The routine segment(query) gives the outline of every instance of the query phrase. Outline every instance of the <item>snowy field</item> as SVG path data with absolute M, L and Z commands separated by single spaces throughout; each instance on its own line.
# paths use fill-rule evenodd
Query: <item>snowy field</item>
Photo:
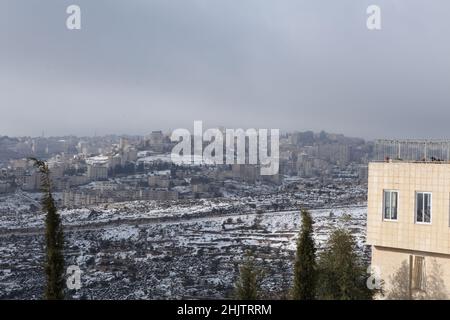
M 93 208 L 61 211 L 66 229 L 66 265 L 78 265 L 82 271 L 82 289 L 68 292 L 68 296 L 75 298 L 123 299 L 212 298 L 227 298 L 231 295 L 239 264 L 245 251 L 249 249 L 255 252 L 259 266 L 265 270 L 267 276 L 263 285 L 268 297 L 281 298 L 290 285 L 295 246 L 299 225 L 299 211 L 269 212 L 245 212 L 232 201 L 220 200 L 203 200 L 196 203 L 187 203 L 164 207 L 151 201 L 116 204 Z M 43 215 L 39 213 L 38 204 L 22 199 L 20 204 L 9 201 L 1 203 L 0 229 L 4 231 L 0 238 L 0 298 L 6 299 L 17 298 L 34 299 L 41 298 L 43 287 L 43 239 L 41 231 Z M 368 251 L 364 246 L 365 236 L 366 206 L 350 206 L 341 208 L 310 210 L 314 219 L 315 237 L 318 247 L 322 247 L 332 229 L 339 226 L 348 229 L 355 237 L 359 247 L 366 256 Z

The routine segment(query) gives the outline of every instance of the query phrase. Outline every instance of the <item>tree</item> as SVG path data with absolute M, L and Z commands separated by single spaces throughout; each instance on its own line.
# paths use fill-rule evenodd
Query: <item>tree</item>
M 443 277 L 443 271 L 441 265 L 440 266 L 435 258 L 430 258 L 428 261 L 429 265 L 427 265 L 427 274 L 424 274 L 424 281 L 426 284 L 422 290 L 416 288 L 412 288 L 412 277 L 410 277 L 410 272 L 412 271 L 407 260 L 402 261 L 401 266 L 390 277 L 390 289 L 387 295 L 387 299 L 392 300 L 448 300 L 447 291 Z
M 317 290 L 319 299 L 344 300 L 358 300 L 371 299 L 375 291 L 370 290 L 366 284 L 367 272 L 367 268 L 362 261 L 356 250 L 356 244 L 351 234 L 344 230 L 340 229 L 336 229 L 330 236 L 325 249 L 321 254 L 319 258 L 318 269 L 318 285 Z
M 259 268 L 255 267 L 255 259 L 253 255 L 249 252 L 247 252 L 244 262 L 239 268 L 239 277 L 236 283 L 235 288 L 235 295 L 237 299 L 244 300 L 257 300 L 260 296 L 260 282 L 262 274 Z
M 316 250 L 313 235 L 313 221 L 310 214 L 307 210 L 301 210 L 302 224 L 299 237 L 297 241 L 297 249 L 294 270 L 294 276 L 292 298 L 299 300 L 310 300 L 315 299 L 316 293 L 316 282 L 317 278 L 316 271 Z
M 50 171 L 47 164 L 43 161 L 33 158 L 29 159 L 34 162 L 34 166 L 38 169 L 41 175 L 41 187 L 43 195 L 41 200 L 43 212 L 46 212 L 45 225 L 46 223 L 45 238 L 46 253 L 45 262 L 45 269 L 47 280 L 45 290 L 45 299 L 64 299 L 64 258 L 63 253 L 64 237 L 60 217 L 57 211 L 55 202 L 51 190 L 51 184 Z

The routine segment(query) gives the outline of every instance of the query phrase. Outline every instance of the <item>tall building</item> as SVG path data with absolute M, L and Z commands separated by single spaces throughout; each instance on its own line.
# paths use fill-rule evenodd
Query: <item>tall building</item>
M 99 180 L 106 180 L 108 176 L 108 169 L 105 165 L 95 164 L 88 164 L 87 169 L 87 175 L 88 179 L 92 181 Z
M 368 173 L 368 206 L 367 229 L 367 243 L 372 246 L 372 268 L 381 278 L 384 282 L 384 290 L 389 298 L 419 298 L 444 299 L 450 297 L 450 163 L 446 161 L 416 161 L 398 160 L 394 161 L 387 159 L 386 161 L 370 163 Z
M 153 151 L 158 152 L 162 152 L 166 151 L 167 146 L 166 142 L 166 138 L 162 132 L 163 131 L 153 131 L 146 137 L 145 144 L 146 146 L 150 147 Z
M 47 144 L 47 140 L 44 138 L 34 138 L 32 142 L 32 151 L 34 155 L 36 155 L 40 156 L 48 154 Z
M 158 145 L 163 143 L 164 141 L 164 136 L 162 132 L 163 131 L 153 131 L 148 135 L 147 139 L 150 146 L 154 145 Z
M 314 158 L 306 154 L 302 153 L 298 155 L 297 160 L 297 164 L 296 162 L 298 176 L 305 177 L 311 177 L 313 174 L 313 164 Z

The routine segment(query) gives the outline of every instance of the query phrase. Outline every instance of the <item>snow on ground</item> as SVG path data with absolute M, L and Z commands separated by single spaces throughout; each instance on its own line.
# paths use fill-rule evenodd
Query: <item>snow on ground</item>
M 110 229 L 105 230 L 101 236 L 102 241 L 103 240 L 110 240 L 114 241 L 123 240 L 137 240 L 139 231 L 137 228 L 130 226 L 118 226 L 118 227 Z
M 82 269 L 82 290 L 68 293 L 73 297 L 108 299 L 223 298 L 230 296 L 239 266 L 246 250 L 254 250 L 257 262 L 268 273 L 263 285 L 268 294 L 276 296 L 290 285 L 296 242 L 300 225 L 300 210 L 270 212 L 257 209 L 265 200 L 248 197 L 243 199 L 203 199 L 161 203 L 154 201 L 138 201 L 103 205 L 80 209 L 60 210 L 66 230 L 66 265 L 75 264 Z M 43 217 L 38 207 L 38 199 L 29 194 L 0 197 L 0 230 L 9 229 L 10 235 L 0 237 L 0 299 L 32 299 L 41 298 L 43 278 L 43 236 L 38 232 L 30 234 L 14 233 L 13 229 L 43 227 Z M 334 227 L 341 227 L 353 233 L 361 252 L 367 260 L 368 254 L 365 245 L 366 206 L 352 206 L 310 210 L 314 222 L 314 236 L 320 252 Z

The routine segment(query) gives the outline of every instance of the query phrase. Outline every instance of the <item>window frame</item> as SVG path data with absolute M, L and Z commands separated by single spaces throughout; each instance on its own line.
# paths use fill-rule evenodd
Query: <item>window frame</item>
M 397 222 L 398 221 L 399 205 L 399 191 L 395 189 L 383 189 L 383 193 L 382 214 L 383 221 L 393 222 Z M 392 215 L 392 211 L 390 211 L 390 216 L 391 218 L 387 218 L 385 217 L 386 203 L 386 194 L 387 192 L 390 193 L 390 205 L 392 209 L 391 203 L 392 205 L 392 193 L 394 193 L 394 191 L 397 195 L 397 206 L 396 208 L 397 210 L 395 219 L 392 219 Z
M 432 219 L 433 215 L 432 204 L 433 200 L 432 199 L 432 192 L 426 191 L 416 191 L 415 194 L 414 218 L 414 222 L 415 224 L 430 225 L 432 224 Z M 418 195 L 420 194 L 424 194 L 422 195 L 428 194 L 430 197 L 430 222 L 420 221 L 417 220 L 418 200 Z M 422 202 L 423 206 L 425 202 L 423 200 Z M 423 219 L 421 220 L 424 220 L 424 216 L 423 214 Z

